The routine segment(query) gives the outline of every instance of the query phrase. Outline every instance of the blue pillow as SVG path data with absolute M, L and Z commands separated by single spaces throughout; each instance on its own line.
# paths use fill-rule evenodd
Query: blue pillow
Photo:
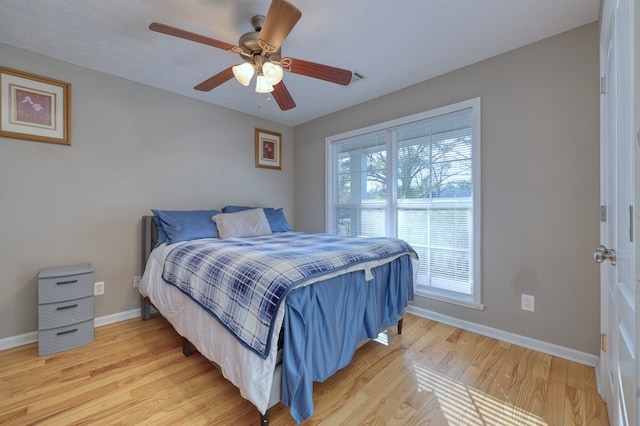
M 292 230 L 285 216 L 282 208 L 265 208 L 264 211 L 271 228 L 272 232 L 286 232 Z
M 291 231 L 291 228 L 285 216 L 282 208 L 263 208 L 266 217 L 269 223 L 272 232 L 284 232 Z M 253 209 L 257 207 L 239 206 L 229 205 L 231 206 L 226 206 L 222 209 L 223 213 L 233 213 L 245 210 Z
M 222 212 L 225 213 L 233 213 L 246 210 L 253 209 L 256 207 L 240 206 L 230 205 L 228 206 L 223 207 Z
M 158 231 L 158 237 L 155 248 L 159 245 L 168 241 L 168 238 L 166 233 L 162 225 L 162 222 L 158 216 L 154 215 L 153 219 Z
M 180 211 L 156 210 L 151 210 L 161 223 L 161 227 L 166 235 L 167 243 L 170 244 L 178 242 L 204 238 L 218 238 L 217 228 L 211 219 L 211 217 L 221 212 L 217 210 L 202 210 Z M 160 229 L 159 231 L 159 240 L 160 238 Z

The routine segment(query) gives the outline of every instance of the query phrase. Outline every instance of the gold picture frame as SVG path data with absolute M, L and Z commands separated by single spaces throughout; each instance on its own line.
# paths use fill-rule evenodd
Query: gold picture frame
M 281 135 L 282 134 L 266 130 L 255 128 L 255 163 L 256 167 L 281 170 L 282 147 L 281 144 Z
M 43 142 L 67 145 L 71 145 L 71 85 L 64 82 L 12 69 L 0 67 L 0 136 Z

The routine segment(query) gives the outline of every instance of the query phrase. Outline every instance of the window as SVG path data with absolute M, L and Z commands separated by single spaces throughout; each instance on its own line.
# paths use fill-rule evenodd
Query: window
M 479 255 L 480 233 L 480 98 L 456 104 L 328 138 L 326 142 L 327 154 L 327 231 L 343 235 L 364 236 L 384 236 L 400 238 L 411 244 L 420 257 L 417 287 L 417 294 L 480 309 L 480 260 Z

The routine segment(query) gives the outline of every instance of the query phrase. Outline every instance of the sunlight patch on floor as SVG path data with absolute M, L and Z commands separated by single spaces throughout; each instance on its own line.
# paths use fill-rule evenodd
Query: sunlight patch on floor
M 378 343 L 382 344 L 385 346 L 389 346 L 389 337 L 387 332 L 386 330 L 379 333 L 377 338 L 372 340 Z
M 513 405 L 495 398 L 474 388 L 447 377 L 432 369 L 426 368 L 414 363 L 414 367 L 419 391 L 435 392 L 443 414 L 447 420 L 449 425 L 482 426 L 488 425 L 497 426 L 547 426 L 548 424 L 541 418 Z

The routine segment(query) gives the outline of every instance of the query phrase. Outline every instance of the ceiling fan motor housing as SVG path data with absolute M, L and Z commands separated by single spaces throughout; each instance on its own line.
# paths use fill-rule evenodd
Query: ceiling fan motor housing
M 255 15 L 251 21 L 254 31 L 243 34 L 239 39 L 238 44 L 242 51 L 240 55 L 245 61 L 260 66 L 267 60 L 273 62 L 279 62 L 281 58 L 281 49 L 278 49 L 276 52 L 264 55 L 258 41 L 260 33 L 265 17 L 262 15 Z

